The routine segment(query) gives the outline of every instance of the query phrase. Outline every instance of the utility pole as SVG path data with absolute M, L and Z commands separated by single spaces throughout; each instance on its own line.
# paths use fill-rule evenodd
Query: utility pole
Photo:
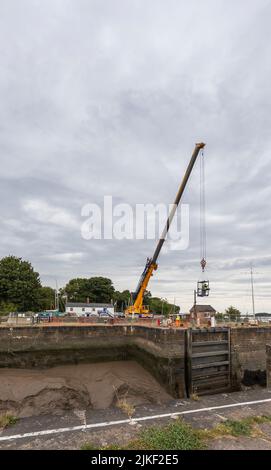
M 254 283 L 253 274 L 253 270 L 252 263 L 250 268 L 251 282 L 251 290 L 252 300 L 252 304 L 253 316 L 255 320 L 255 306 L 254 289 Z

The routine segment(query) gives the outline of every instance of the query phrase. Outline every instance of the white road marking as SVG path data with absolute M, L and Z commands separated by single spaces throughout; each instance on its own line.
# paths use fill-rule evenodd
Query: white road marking
M 56 434 L 67 432 L 77 431 L 91 429 L 99 428 L 123 424 L 131 424 L 131 422 L 135 423 L 143 421 L 153 420 L 167 418 L 189 414 L 193 414 L 197 413 L 210 411 L 215 410 L 231 408 L 241 406 L 245 406 L 271 402 L 271 398 L 267 399 L 259 400 L 247 402 L 242 402 L 229 404 L 196 409 L 170 413 L 140 417 L 133 419 L 127 419 L 112 421 L 82 425 L 75 426 L 63 428 L 45 430 L 13 435 L 1 436 L 0 441 L 12 440 Z

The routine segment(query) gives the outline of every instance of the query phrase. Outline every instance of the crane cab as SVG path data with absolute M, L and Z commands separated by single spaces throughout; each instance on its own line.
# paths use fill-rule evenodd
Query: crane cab
M 198 281 L 197 286 L 197 295 L 198 297 L 202 297 L 209 296 L 209 292 L 210 290 L 209 285 L 209 281 L 205 281 L 206 280 L 202 281 Z

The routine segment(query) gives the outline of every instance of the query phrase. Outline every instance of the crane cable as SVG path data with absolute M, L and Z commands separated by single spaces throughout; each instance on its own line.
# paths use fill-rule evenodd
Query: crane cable
M 205 269 L 207 263 L 206 260 L 206 225 L 205 210 L 206 212 L 205 203 L 205 165 L 204 152 L 202 148 L 200 159 L 200 255 L 201 259 L 200 263 L 203 273 Z

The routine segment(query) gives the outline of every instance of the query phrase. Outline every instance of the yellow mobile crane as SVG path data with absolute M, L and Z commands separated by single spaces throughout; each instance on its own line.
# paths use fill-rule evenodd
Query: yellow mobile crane
M 169 229 L 177 208 L 182 196 L 191 173 L 199 153 L 201 149 L 205 148 L 205 143 L 197 143 L 194 150 L 192 155 L 190 161 L 179 189 L 175 199 L 174 204 L 171 210 L 165 225 L 164 229 L 156 247 L 154 254 L 152 258 L 148 258 L 143 272 L 141 276 L 135 292 L 132 295 L 133 304 L 128 307 L 125 312 L 126 315 L 137 314 L 144 316 L 149 316 L 149 311 L 148 307 L 144 306 L 143 303 L 144 294 L 147 288 L 150 279 L 154 272 L 158 267 L 157 260 Z M 206 260 L 202 260 L 203 263 Z

